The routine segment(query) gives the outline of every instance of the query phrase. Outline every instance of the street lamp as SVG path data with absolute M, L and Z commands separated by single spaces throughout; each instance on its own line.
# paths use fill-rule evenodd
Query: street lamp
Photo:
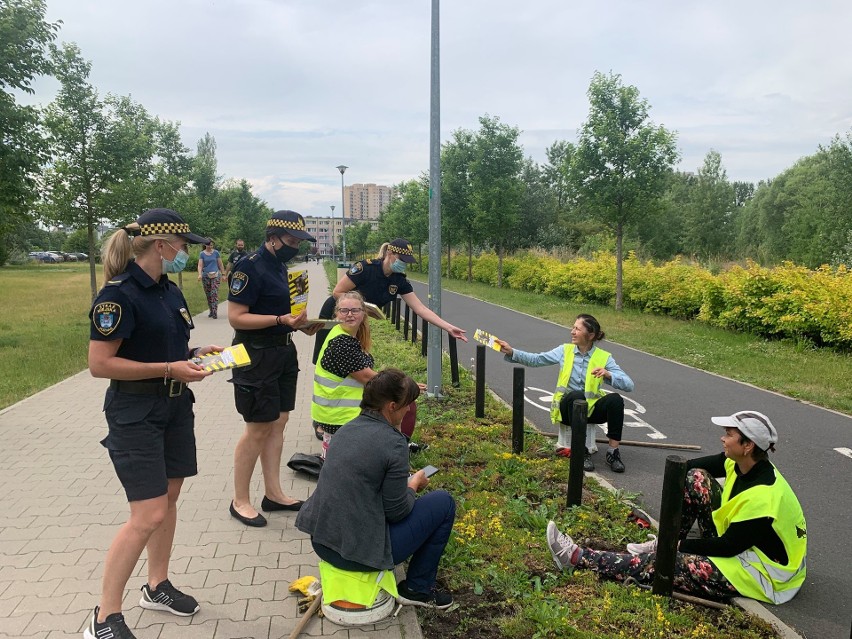
M 330 205 L 331 213 L 331 232 L 332 254 L 332 260 L 335 261 L 335 248 L 334 217 L 334 213 L 335 205 Z
M 341 175 L 341 190 L 342 212 L 342 240 L 343 260 L 344 264 L 347 260 L 346 243 L 346 232 L 345 206 L 344 183 L 344 172 L 348 167 L 344 165 L 340 165 L 336 167 L 339 171 Z

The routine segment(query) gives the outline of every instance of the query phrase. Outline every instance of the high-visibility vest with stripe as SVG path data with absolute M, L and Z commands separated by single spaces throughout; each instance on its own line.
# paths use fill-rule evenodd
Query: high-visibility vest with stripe
M 388 570 L 369 572 L 357 572 L 340 569 L 320 559 L 319 568 L 324 600 L 328 602 L 342 600 L 369 607 L 373 605 L 381 589 L 386 591 L 395 598 L 399 596 L 393 570 Z
M 588 414 L 591 414 L 594 404 L 606 394 L 601 389 L 603 378 L 592 375 L 592 370 L 605 367 L 611 353 L 594 346 L 587 367 L 584 389 L 585 399 L 588 404 Z M 558 377 L 557 386 L 553 396 L 550 414 L 552 423 L 557 424 L 561 423 L 560 404 L 563 395 L 570 390 L 568 386 L 574 362 L 574 345 L 567 342 L 564 346 L 564 357 L 563 364 Z
M 772 526 L 784 545 L 788 558 L 786 565 L 775 562 L 755 546 L 735 557 L 709 557 L 741 595 L 757 600 L 775 604 L 780 604 L 790 600 L 799 590 L 806 577 L 807 532 L 805 518 L 797 497 L 785 479 L 773 464 L 776 480 L 773 485 L 761 485 L 750 488 L 732 498 L 730 496 L 736 477 L 734 460 L 726 459 L 726 480 L 722 495 L 722 506 L 713 512 L 713 518 L 718 534 L 722 535 L 732 523 L 754 519 L 768 517 L 772 519 Z
M 312 419 L 321 423 L 333 425 L 344 425 L 359 415 L 364 385 L 351 377 L 340 377 L 324 369 L 321 364 L 322 358 L 331 340 L 341 335 L 348 335 L 339 324 L 331 329 L 319 353 L 315 367 L 314 386 L 311 413 Z

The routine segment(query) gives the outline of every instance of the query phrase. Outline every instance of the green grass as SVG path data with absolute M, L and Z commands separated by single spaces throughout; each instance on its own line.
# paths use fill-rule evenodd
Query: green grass
M 447 290 L 461 293 L 567 326 L 572 325 L 576 315 L 582 312 L 591 313 L 599 319 L 608 339 L 656 355 L 745 382 L 804 401 L 852 414 L 852 356 L 825 349 L 787 342 L 767 340 L 750 335 L 714 328 L 697 321 L 685 321 L 628 310 L 618 313 L 613 308 L 589 304 L 577 304 L 561 298 L 528 292 L 496 288 L 483 284 L 443 278 L 442 285 Z M 524 345 L 511 335 L 499 335 L 520 348 Z M 413 280 L 426 281 L 425 275 L 413 273 L 408 276 Z M 463 327 L 470 333 L 476 328 L 488 329 L 487 325 Z
M 88 264 L 71 263 L 10 266 L 0 269 L 0 359 L 4 364 L 3 374 L 0 378 L 0 410 L 86 368 L 89 333 L 88 313 L 91 305 Z M 194 272 L 186 272 L 184 278 L 184 292 L 190 309 L 195 315 L 207 309 L 205 296 Z M 98 284 L 103 281 L 100 265 L 98 269 Z
M 543 538 L 548 519 L 553 519 L 583 544 L 604 549 L 622 549 L 628 541 L 644 541 L 646 532 L 628 521 L 630 494 L 608 491 L 589 478 L 585 480 L 582 507 L 567 509 L 565 492 L 570 460 L 553 457 L 552 441 L 531 431 L 525 435 L 525 452 L 511 455 L 511 410 L 487 394 L 485 419 L 474 418 L 473 383 L 467 371 L 461 370 L 461 388 L 453 389 L 449 383 L 449 365 L 443 366 L 445 399 L 421 398 L 418 403 L 418 425 L 413 438 L 430 446 L 411 460 L 416 469 L 430 463 L 442 469 L 431 481 L 431 487 L 446 489 L 455 497 L 458 506 L 455 529 L 440 566 L 439 579 L 452 590 L 459 606 L 442 613 L 418 611 L 427 637 L 505 637 L 515 639 L 562 637 L 586 638 L 765 639 L 777 636 L 769 626 L 732 606 L 723 612 L 650 595 L 644 591 L 601 580 L 592 572 L 578 571 L 571 577 L 555 570 Z M 406 344 L 387 321 L 371 321 L 377 369 L 392 365 L 425 382 L 426 364 L 417 345 Z

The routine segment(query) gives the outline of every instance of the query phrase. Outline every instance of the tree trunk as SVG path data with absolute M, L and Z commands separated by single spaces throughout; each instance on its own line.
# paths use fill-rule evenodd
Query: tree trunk
M 623 306 L 623 225 L 620 221 L 617 226 L 616 234 L 616 306 L 615 304 L 616 311 L 621 311 Z
M 502 283 L 503 261 L 503 254 L 504 250 L 502 245 L 498 245 L 498 264 L 497 283 L 497 287 L 502 289 Z

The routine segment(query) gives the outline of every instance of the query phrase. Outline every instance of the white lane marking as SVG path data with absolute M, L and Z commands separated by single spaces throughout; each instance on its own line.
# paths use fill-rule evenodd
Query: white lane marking
M 852 459 L 852 449 L 839 447 L 840 448 L 834 448 L 834 450 L 842 455 L 843 455 Z
M 666 435 L 639 416 L 646 413 L 646 408 L 631 398 L 626 396 L 622 396 L 633 407 L 625 406 L 625 427 L 634 428 L 641 428 L 646 430 L 645 435 L 648 439 L 660 440 L 669 438 Z M 524 400 L 533 406 L 548 413 L 550 412 L 550 406 L 553 396 L 552 391 L 534 387 L 525 387 Z

